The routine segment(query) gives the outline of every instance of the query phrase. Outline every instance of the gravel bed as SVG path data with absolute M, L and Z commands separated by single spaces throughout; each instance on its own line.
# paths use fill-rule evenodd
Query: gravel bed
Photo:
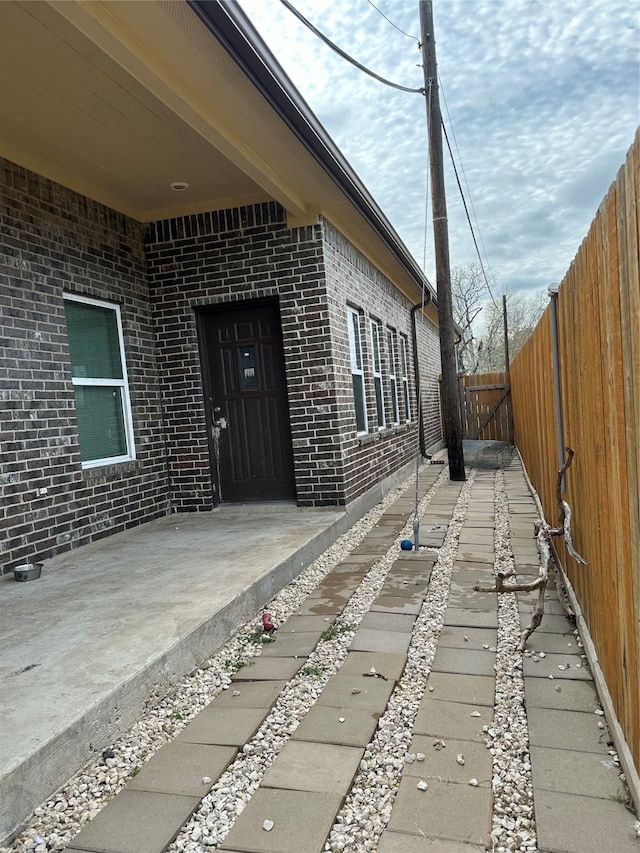
M 61 851 L 82 828 L 164 744 L 170 741 L 219 693 L 230 686 L 232 673 L 261 652 L 262 644 L 254 640 L 261 630 L 260 612 L 210 659 L 186 677 L 167 695 L 151 694 L 139 721 L 128 731 L 102 752 L 101 756 L 75 775 L 53 795 L 36 809 L 23 830 L 10 845 L 0 848 L 0 853 L 49 853 Z M 375 525 L 382 515 L 416 479 L 411 477 L 359 520 L 291 583 L 274 597 L 268 606 L 277 625 L 293 613 L 326 574 L 349 555 Z M 307 705 L 315 701 L 323 686 L 321 679 L 300 675 L 297 702 Z M 348 645 L 353 634 L 344 633 L 325 648 L 318 648 L 317 667 L 325 667 L 328 679 L 334 650 Z M 279 732 L 274 741 L 275 748 L 284 734 L 284 725 L 274 708 L 273 722 Z M 353 596 L 353 612 L 347 611 L 342 620 L 356 619 L 359 588 Z M 422 503 L 426 504 L 445 479 L 444 470 Z M 174 846 L 175 850 L 188 849 L 182 844 L 185 833 L 181 833 Z M 236 815 L 245 800 L 241 798 L 233 805 Z M 208 847 L 216 843 L 207 837 Z M 195 824 L 191 833 L 199 834 Z M 381 575 L 380 585 L 388 568 Z
M 464 520 L 474 479 L 473 471 L 462 488 L 454 509 L 447 533 L 434 565 L 427 595 L 416 621 L 405 667 L 400 680 L 392 694 L 385 712 L 380 719 L 377 729 L 365 752 L 351 789 L 331 831 L 325 849 L 326 853 L 341 851 L 372 851 L 376 849 L 380 837 L 390 818 L 405 762 L 416 760 L 409 752 L 414 721 L 426 688 L 447 606 L 452 572 L 458 548 L 459 536 Z
M 383 584 L 389 569 L 398 555 L 398 542 L 412 533 L 412 519 L 402 529 L 385 555 L 374 564 L 353 594 L 335 625 L 332 639 L 321 639 L 301 670 L 285 687 L 273 708 L 256 734 L 217 782 L 173 843 L 168 849 L 169 853 L 197 853 L 222 843 L 260 783 L 264 774 L 315 702 L 331 676 L 336 673 L 345 661 L 350 644 L 363 617 L 367 613 Z M 422 515 L 434 495 L 446 479 L 444 470 L 418 506 L 418 516 Z
M 516 593 L 506 593 L 498 596 L 498 622 L 496 668 L 496 687 L 493 723 L 487 729 L 489 747 L 493 758 L 492 786 L 494 799 L 491 837 L 496 853 L 537 850 L 528 728 L 525 706 L 523 667 L 523 654 L 517 650 L 521 631 Z M 494 488 L 495 532 L 494 537 L 495 573 L 513 571 L 515 566 L 510 540 L 508 499 L 504 487 L 504 472 L 499 470 L 495 473 Z

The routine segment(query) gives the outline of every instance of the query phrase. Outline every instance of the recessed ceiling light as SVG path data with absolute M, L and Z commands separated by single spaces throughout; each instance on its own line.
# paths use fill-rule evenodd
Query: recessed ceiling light
M 176 181 L 169 184 L 169 187 L 176 192 L 180 192 L 185 190 L 189 188 L 189 183 L 182 181 Z

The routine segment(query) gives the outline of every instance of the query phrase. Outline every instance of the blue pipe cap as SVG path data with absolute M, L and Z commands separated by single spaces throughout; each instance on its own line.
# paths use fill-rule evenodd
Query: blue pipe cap
M 408 551 L 413 550 L 413 544 L 411 540 L 407 539 L 403 539 L 400 544 L 401 549 L 405 551 Z

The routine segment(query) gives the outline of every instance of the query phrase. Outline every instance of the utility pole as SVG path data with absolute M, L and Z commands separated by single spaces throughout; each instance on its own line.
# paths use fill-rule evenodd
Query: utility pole
M 459 403 L 450 272 L 448 228 L 443 161 L 441 119 L 438 90 L 436 56 L 432 4 L 431 0 L 420 0 L 421 45 L 426 93 L 429 144 L 432 206 L 440 344 L 442 379 L 442 399 L 445 439 L 448 455 L 450 480 L 465 481 L 461 415 Z

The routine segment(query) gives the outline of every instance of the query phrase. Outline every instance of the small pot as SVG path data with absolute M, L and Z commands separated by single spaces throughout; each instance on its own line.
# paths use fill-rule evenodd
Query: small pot
M 16 581 L 24 582 L 40 578 L 43 563 L 28 563 L 27 564 L 23 564 L 14 568 L 14 576 Z

